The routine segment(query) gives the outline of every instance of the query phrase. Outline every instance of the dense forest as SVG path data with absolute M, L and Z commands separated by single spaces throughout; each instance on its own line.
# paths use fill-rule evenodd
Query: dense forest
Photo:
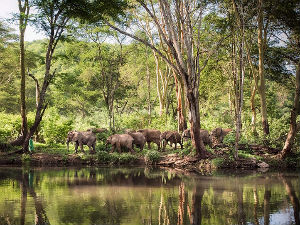
M 233 158 L 238 158 L 238 145 L 243 144 L 254 144 L 278 149 L 278 157 L 283 158 L 291 154 L 299 154 L 300 150 L 300 58 L 300 25 L 299 0 L 237 0 L 209 1 L 185 0 L 181 1 L 151 0 L 98 0 L 92 1 L 78 0 L 74 1 L 62 0 L 18 0 L 19 12 L 10 19 L 19 25 L 18 35 L 11 29 L 9 21 L 0 20 L 0 142 L 22 147 L 24 152 L 28 152 L 29 139 L 33 136 L 35 143 L 44 143 L 49 146 L 65 143 L 69 130 L 86 130 L 90 128 L 107 128 L 109 134 L 122 132 L 126 129 L 154 128 L 161 131 L 176 130 L 181 133 L 189 127 L 191 131 L 191 143 L 196 155 L 205 158 L 215 151 L 204 145 L 200 132 L 200 127 L 209 131 L 219 127 L 232 129 L 231 133 L 225 137 L 224 143 L 231 146 Z M 29 23 L 45 34 L 45 39 L 25 42 L 26 28 Z

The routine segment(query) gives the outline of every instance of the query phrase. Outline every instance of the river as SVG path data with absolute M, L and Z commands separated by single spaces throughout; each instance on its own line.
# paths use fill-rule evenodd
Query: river
M 115 224 L 130 225 L 198 225 L 203 224 L 222 225 L 229 224 L 266 225 L 270 224 L 286 225 L 299 224 L 300 172 L 292 172 L 220 171 L 207 175 L 189 175 L 179 174 L 169 170 L 142 168 L 24 168 L 0 167 L 0 224 L 45 224 L 60 225 L 64 224 L 109 225 Z

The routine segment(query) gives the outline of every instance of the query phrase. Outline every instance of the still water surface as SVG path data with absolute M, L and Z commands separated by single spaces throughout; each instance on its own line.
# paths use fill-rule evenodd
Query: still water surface
M 215 225 L 234 224 L 261 224 L 265 225 L 272 224 L 284 225 L 299 224 L 300 172 L 270 172 L 266 173 L 254 172 L 239 174 L 235 172 L 220 172 L 204 176 L 186 175 L 179 175 L 170 171 L 144 168 L 120 168 L 116 169 L 108 168 L 25 168 L 0 168 L 0 224 L 47 224 L 58 225 L 65 224 L 108 225 L 112 224 L 133 225 L 170 225 L 211 224 Z

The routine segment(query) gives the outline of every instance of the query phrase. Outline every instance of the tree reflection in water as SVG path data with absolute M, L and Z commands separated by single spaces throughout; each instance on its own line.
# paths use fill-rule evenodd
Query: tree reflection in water
M 36 169 L 6 169 L 0 169 L 0 193 L 6 193 L 0 196 L 0 224 L 53 224 L 81 224 L 85 225 L 92 224 L 118 224 L 122 225 L 135 224 L 171 225 L 230 224 L 247 224 L 251 225 L 274 224 L 274 216 L 281 216 L 281 220 L 287 224 L 299 224 L 299 174 L 257 174 L 253 176 L 205 176 L 201 177 L 177 175 L 168 171 L 135 169 L 100 169 L 96 168 L 44 170 Z M 293 219 L 281 213 L 288 210 L 293 213 Z

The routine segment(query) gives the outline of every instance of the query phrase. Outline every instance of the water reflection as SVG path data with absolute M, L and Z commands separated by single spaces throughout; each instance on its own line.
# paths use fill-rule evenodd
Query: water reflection
M 0 168 L 0 224 L 125 224 L 165 225 L 238 224 L 268 225 L 273 224 L 299 224 L 299 173 L 252 173 L 241 176 L 230 173 L 216 174 L 212 176 L 188 176 L 180 175 L 167 171 L 138 168 L 139 169 L 76 168 L 72 169 L 68 168 L 44 169 Z

